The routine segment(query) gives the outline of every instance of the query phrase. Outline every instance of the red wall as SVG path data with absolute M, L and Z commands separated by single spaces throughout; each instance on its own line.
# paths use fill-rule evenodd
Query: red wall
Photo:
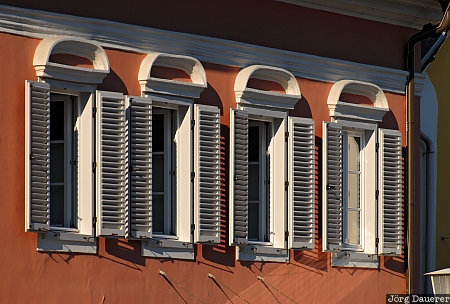
M 405 293 L 405 281 L 403 258 L 381 258 L 380 269 L 331 268 L 330 254 L 321 252 L 321 191 L 321 168 L 320 164 L 322 121 L 330 121 L 326 101 L 332 84 L 302 79 L 298 80 L 303 96 L 291 113 L 295 116 L 312 117 L 316 123 L 317 164 L 316 181 L 316 245 L 313 251 L 292 251 L 290 263 L 239 262 L 235 260 L 234 247 L 227 247 L 228 209 L 228 173 L 229 109 L 236 106 L 233 86 L 239 68 L 224 66 L 203 62 L 207 75 L 208 87 L 196 102 L 218 106 L 221 110 L 222 160 L 222 243 L 217 246 L 196 246 L 196 259 L 192 261 L 144 258 L 140 256 L 140 242 L 121 239 L 99 239 L 98 254 L 92 255 L 36 252 L 37 234 L 24 232 L 24 80 L 37 80 L 32 63 L 34 52 L 39 40 L 6 34 L 0 34 L 1 99 L 0 106 L 0 169 L 2 181 L 0 185 L 2 248 L 0 264 L 0 303 L 151 303 L 224 303 L 230 300 L 235 303 L 242 303 L 228 288 L 253 303 L 290 303 L 288 299 L 258 280 L 256 275 L 261 275 L 268 282 L 299 303 L 385 303 L 385 293 Z M 139 66 L 145 55 L 107 49 L 112 72 L 98 89 L 117 91 L 131 95 L 141 95 L 137 77 Z M 405 96 L 387 93 L 387 97 L 392 112 L 387 114 L 381 127 L 397 127 L 405 135 Z M 208 277 L 208 272 L 214 274 L 223 290 Z M 170 282 L 158 273 L 159 269 L 166 272 Z
M 307 8 L 271 0 L 250 0 L 204 1 L 200 0 L 182 1 L 169 0 L 133 1 L 132 6 L 129 1 L 111 0 L 83 0 L 71 1 L 49 0 L 30 1 L 24 0 L 2 0 L 2 4 L 92 18 L 102 19 L 143 26 L 239 41 L 259 45 L 328 57 L 395 68 L 404 69 L 405 62 L 404 57 L 406 42 L 417 31 L 408 28 Z

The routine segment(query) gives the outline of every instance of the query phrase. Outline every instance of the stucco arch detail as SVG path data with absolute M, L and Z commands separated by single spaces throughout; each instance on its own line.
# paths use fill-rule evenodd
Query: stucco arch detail
M 65 37 L 55 37 L 42 40 L 36 49 L 34 56 L 33 62 L 36 72 L 37 77 L 42 79 L 49 78 L 58 80 L 93 84 L 102 82 L 104 78 L 110 71 L 110 67 L 108 57 L 104 49 L 98 43 L 91 41 L 77 38 Z M 87 59 L 93 64 L 93 68 L 78 67 L 64 64 L 56 63 L 50 61 L 50 56 L 56 54 L 65 54 L 79 56 Z
M 301 92 L 298 82 L 291 72 L 281 68 L 262 65 L 252 65 L 241 70 L 236 77 L 234 88 L 236 99 L 238 104 L 266 106 L 283 109 L 293 109 L 295 105 L 301 97 Z M 251 78 L 255 78 L 274 82 L 282 86 L 285 91 L 284 93 L 267 91 L 252 88 L 248 87 L 248 83 Z
M 351 119 L 358 120 L 381 121 L 385 113 L 389 111 L 389 107 L 387 99 L 383 91 L 376 85 L 371 83 L 354 80 L 342 80 L 335 83 L 332 87 L 328 96 L 327 102 L 330 112 L 330 117 L 337 119 Z M 356 95 L 363 96 L 369 99 L 373 102 L 373 106 L 357 104 L 341 101 L 340 98 L 343 93 L 346 93 Z
M 138 75 L 138 80 L 141 86 L 141 91 L 144 93 L 158 93 L 195 98 L 199 97 L 201 92 L 207 87 L 207 80 L 206 73 L 200 61 L 195 58 L 188 56 L 169 54 L 165 53 L 153 52 L 147 55 L 142 62 L 140 68 Z M 151 73 L 153 66 L 158 66 L 182 70 L 189 76 L 192 82 L 186 82 L 174 80 L 152 77 Z

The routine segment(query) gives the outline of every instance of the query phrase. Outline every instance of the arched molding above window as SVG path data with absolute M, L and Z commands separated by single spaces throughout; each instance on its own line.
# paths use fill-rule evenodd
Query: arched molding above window
M 389 111 L 389 107 L 387 99 L 383 91 L 379 87 L 374 84 L 355 80 L 342 80 L 335 83 L 332 87 L 329 94 L 327 103 L 330 111 L 330 117 L 336 120 L 342 119 L 347 120 L 369 121 L 380 122 L 385 114 Z M 346 102 L 340 100 L 341 96 L 343 93 L 365 97 L 372 101 L 373 106 Z
M 281 68 L 261 65 L 252 65 L 241 70 L 236 77 L 234 89 L 237 103 L 246 106 L 264 106 L 287 110 L 292 109 L 301 97 L 301 94 L 298 82 L 294 76 L 288 71 Z M 277 83 L 283 88 L 285 92 L 276 92 L 257 89 L 249 87 L 248 84 L 250 79 L 258 79 Z
M 106 76 L 110 71 L 109 61 L 106 53 L 99 43 L 78 38 L 62 37 L 55 37 L 53 38 L 47 38 L 41 41 L 36 50 L 34 55 L 33 64 L 35 68 L 37 77 L 41 79 L 47 78 L 62 81 L 76 82 L 80 83 L 93 84 L 101 83 Z M 92 63 L 93 68 L 79 67 L 60 63 L 50 62 L 50 56 L 60 54 L 73 55 L 85 58 Z
M 148 54 L 142 62 L 140 68 L 138 75 L 138 80 L 141 86 L 141 91 L 144 93 L 156 93 L 172 95 L 191 98 L 198 98 L 200 94 L 207 86 L 207 80 L 205 71 L 199 60 L 189 56 L 178 55 L 163 53 L 153 52 Z M 154 77 L 151 76 L 152 69 L 154 66 L 170 68 L 184 71 L 190 78 L 192 82 L 190 82 Z

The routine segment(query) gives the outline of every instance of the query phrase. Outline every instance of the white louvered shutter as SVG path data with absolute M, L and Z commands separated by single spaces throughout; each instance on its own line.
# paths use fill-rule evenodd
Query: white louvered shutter
M 49 230 L 50 224 L 50 85 L 42 83 L 26 81 L 25 109 L 26 113 L 25 117 L 26 124 L 25 128 L 26 132 L 25 155 L 26 184 L 25 213 L 25 231 L 45 231 Z
M 102 236 L 125 236 L 125 232 L 128 194 L 128 184 L 127 135 L 126 106 L 124 96 L 120 93 L 97 91 L 96 100 L 97 107 L 96 124 L 97 144 L 96 148 L 97 160 L 96 166 L 97 166 L 96 174 L 97 182 L 96 188 L 97 220 L 97 235 Z
M 129 194 L 129 219 L 128 236 L 132 238 L 151 238 L 152 234 L 152 151 L 152 102 L 150 98 L 136 97 L 130 97 L 128 102 L 129 106 Z
M 379 129 L 379 222 L 379 253 L 385 255 L 400 255 L 402 248 L 402 140 L 400 131 L 393 130 Z
M 315 178 L 315 158 L 314 121 L 310 119 L 289 117 L 289 156 L 288 160 L 289 178 L 289 247 L 296 249 L 310 249 L 314 248 L 315 202 L 314 194 Z
M 195 198 L 195 241 L 203 243 L 220 243 L 220 111 L 217 107 L 201 105 L 195 105 Z
M 245 244 L 248 242 L 248 112 L 241 110 L 231 109 L 230 122 L 231 126 L 230 135 L 230 189 L 230 217 L 232 220 L 230 223 L 230 243 L 234 245 Z
M 323 122 L 323 160 L 322 164 L 323 168 L 323 220 L 323 251 L 339 250 L 342 246 L 342 186 L 342 162 L 343 158 L 342 135 L 342 131 L 341 126 L 335 123 L 327 122 Z

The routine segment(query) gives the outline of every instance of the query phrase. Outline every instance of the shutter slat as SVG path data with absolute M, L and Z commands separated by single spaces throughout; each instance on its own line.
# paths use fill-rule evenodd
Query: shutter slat
M 97 232 L 99 236 L 125 236 L 125 228 L 127 216 L 128 190 L 128 163 L 127 152 L 128 128 L 125 109 L 126 105 L 125 99 L 123 95 L 119 93 L 97 91 L 97 116 L 96 120 L 97 138 L 97 195 L 96 199 L 97 207 Z
M 323 184 L 322 182 L 323 192 L 323 251 L 339 250 L 342 246 L 342 161 L 343 155 L 342 148 L 342 133 L 341 128 L 338 124 L 329 122 L 323 122 L 323 147 L 322 151 L 323 155 Z
M 152 181 L 152 106 L 152 102 L 150 98 L 132 97 L 129 100 L 129 121 L 130 129 L 129 133 L 130 163 L 130 194 L 129 201 L 130 207 L 128 232 L 127 233 L 130 238 L 152 238 L 152 195 L 151 191 Z
M 241 110 L 231 109 L 231 130 L 230 138 L 231 142 L 230 147 L 230 164 L 231 168 L 230 173 L 230 200 L 230 209 L 232 221 L 230 224 L 230 244 L 235 245 L 244 244 L 248 243 L 248 112 Z
M 26 173 L 25 228 L 26 231 L 47 231 L 50 227 L 50 88 L 49 84 L 27 81 L 25 85 L 26 89 L 26 120 L 25 167 Z
M 195 183 L 196 190 L 195 211 L 196 209 L 195 223 L 196 231 L 195 235 L 197 243 L 220 243 L 220 168 L 219 164 L 220 160 L 220 111 L 217 107 L 201 105 L 195 105 L 195 141 L 196 145 L 195 170 L 196 174 Z
M 289 242 L 290 248 L 299 249 L 313 249 L 315 236 L 314 195 L 315 170 L 314 161 L 315 155 L 314 122 L 309 119 L 289 117 L 289 158 L 288 162 L 289 166 L 289 206 L 289 225 L 290 229 L 289 238 Z
M 387 255 L 400 255 L 402 248 L 402 142 L 401 133 L 395 130 L 379 129 L 379 218 L 379 222 L 380 254 Z

